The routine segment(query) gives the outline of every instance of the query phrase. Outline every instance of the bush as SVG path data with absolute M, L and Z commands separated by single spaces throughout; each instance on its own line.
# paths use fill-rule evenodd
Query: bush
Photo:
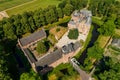
M 77 39 L 79 35 L 78 29 L 73 29 L 69 31 L 68 35 L 69 39 Z
M 56 32 L 59 32 L 60 30 L 60 28 L 58 28 L 57 27 Z
M 37 45 L 37 48 L 36 49 L 38 53 L 42 54 L 46 52 L 47 51 L 47 47 L 46 47 L 44 42 L 43 41 L 39 41 Z

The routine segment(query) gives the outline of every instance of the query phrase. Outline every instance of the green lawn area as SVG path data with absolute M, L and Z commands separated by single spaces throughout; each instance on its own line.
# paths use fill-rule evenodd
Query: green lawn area
M 120 0 L 116 0 L 116 1 L 120 1 Z
M 115 29 L 115 34 L 119 35 L 120 37 L 120 29 Z
M 100 35 L 97 40 L 97 41 L 102 49 L 103 48 L 104 48 L 110 38 L 110 36 L 106 36 Z
M 22 4 L 27 2 L 34 1 L 32 0 L 0 0 L 0 11 L 2 11 L 9 8 Z
M 60 2 L 60 0 L 38 0 L 34 1 L 30 3 L 17 7 L 6 11 L 8 14 L 10 16 L 14 14 L 20 14 L 26 11 L 33 11 L 40 8 L 44 8 L 48 6 L 49 5 L 58 5 Z
M 120 38 L 120 29 L 115 29 L 115 34 L 114 32 L 113 38 Z

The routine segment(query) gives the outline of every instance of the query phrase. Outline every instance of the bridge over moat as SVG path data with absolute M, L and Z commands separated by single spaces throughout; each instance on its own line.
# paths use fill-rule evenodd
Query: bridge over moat
M 72 59 L 69 59 L 71 65 L 72 63 L 72 65 L 76 71 L 80 74 L 81 80 L 93 80 L 91 76 L 93 73 L 95 69 L 95 66 L 89 75 L 88 73 L 87 73 L 81 69 L 78 65 L 80 64 L 75 58 L 70 58 Z

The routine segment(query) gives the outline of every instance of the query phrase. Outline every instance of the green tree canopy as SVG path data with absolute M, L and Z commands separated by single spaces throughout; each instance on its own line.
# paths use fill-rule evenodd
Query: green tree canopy
M 8 68 L 6 63 L 5 56 L 3 48 L 4 47 L 0 45 L 0 80 L 12 80 L 12 78 L 11 78 L 9 73 L 8 72 Z
M 79 35 L 78 29 L 71 29 L 68 34 L 69 39 L 77 39 Z
M 103 24 L 98 30 L 100 33 L 101 34 L 106 36 L 113 35 L 115 31 L 115 27 L 116 27 L 113 20 L 109 20 Z
M 93 47 L 89 48 L 88 49 L 87 53 L 87 57 L 84 62 L 85 69 L 89 71 L 93 65 L 94 64 L 94 60 L 96 60 L 96 62 L 102 59 L 103 57 L 103 53 L 104 51 L 96 42 Z
M 57 14 L 59 18 L 62 18 L 63 16 L 63 12 L 61 8 L 57 8 Z
M 39 41 L 37 44 L 37 48 L 36 49 L 38 53 L 42 54 L 46 52 L 47 51 L 47 47 L 45 45 L 44 41 Z
M 42 80 L 40 75 L 39 75 L 36 73 L 32 71 L 31 70 L 28 74 L 28 72 L 24 73 L 21 74 L 20 79 L 21 80 Z
M 69 16 L 73 11 L 73 6 L 70 4 L 66 4 L 64 8 L 63 9 L 63 13 L 67 16 Z
M 94 45 L 94 46 L 88 49 L 88 50 L 87 54 L 89 58 L 93 58 L 97 60 L 99 60 L 103 57 L 103 53 L 104 51 L 97 43 L 95 44 Z
M 108 58 L 102 59 L 104 60 L 100 62 L 100 63 L 96 68 L 95 73 L 98 73 L 94 75 L 98 76 L 97 77 L 97 79 L 102 80 L 119 80 L 120 78 L 120 63 L 119 62 L 115 63 L 113 61 L 111 57 L 106 57 Z M 101 66 L 101 67 L 100 68 L 100 66 Z

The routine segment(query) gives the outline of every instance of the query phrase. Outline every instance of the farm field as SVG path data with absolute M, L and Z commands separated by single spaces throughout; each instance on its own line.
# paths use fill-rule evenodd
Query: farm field
M 35 0 L 32 2 L 27 4 L 27 3 L 17 7 L 7 10 L 5 11 L 7 12 L 9 16 L 16 14 L 20 14 L 26 11 L 33 11 L 40 8 L 44 8 L 48 6 L 49 5 L 56 5 L 57 6 L 60 2 L 60 0 Z
M 0 11 L 2 11 L 6 9 L 11 8 L 18 5 L 32 1 L 34 0 L 0 0 Z

